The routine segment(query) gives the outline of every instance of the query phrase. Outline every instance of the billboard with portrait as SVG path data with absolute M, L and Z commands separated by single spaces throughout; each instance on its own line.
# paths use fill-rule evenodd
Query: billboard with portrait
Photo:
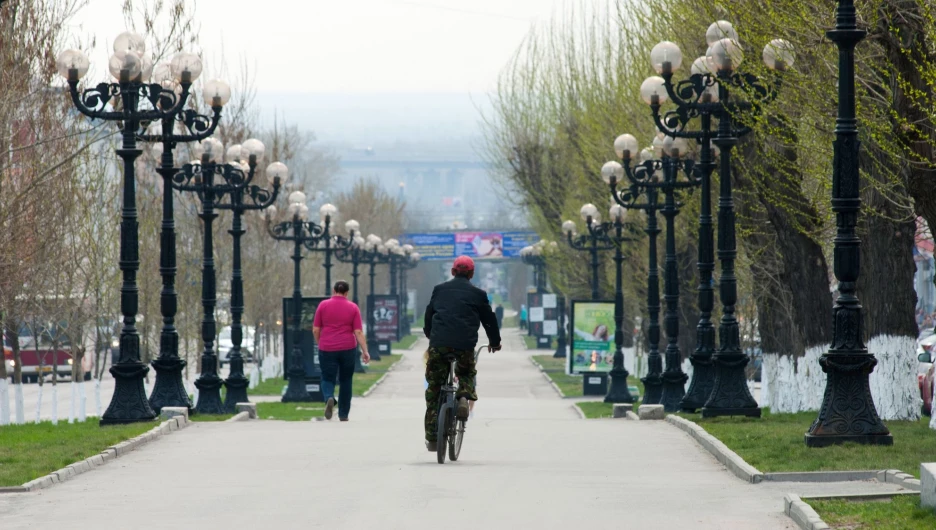
M 397 295 L 369 295 L 367 303 L 375 338 L 379 341 L 390 341 L 395 342 L 400 340 L 400 323 L 401 321 L 399 313 L 400 305 L 400 297 Z
M 453 260 L 458 256 L 465 255 L 479 260 L 490 259 L 519 258 L 521 249 L 537 242 L 540 238 L 535 232 L 521 231 L 496 231 L 490 232 L 470 231 L 459 231 L 455 232 L 423 233 L 404 234 L 400 239 L 404 243 L 412 244 L 423 260 Z
M 613 362 L 614 344 L 613 332 L 614 328 L 614 301 L 606 301 L 580 300 L 572 302 L 571 337 L 571 347 L 568 359 L 568 369 L 570 373 L 593 372 L 606 372 L 611 370 Z

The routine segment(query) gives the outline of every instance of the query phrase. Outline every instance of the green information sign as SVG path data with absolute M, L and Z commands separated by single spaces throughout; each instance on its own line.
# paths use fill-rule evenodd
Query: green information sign
M 571 354 L 568 359 L 570 373 L 591 372 L 606 372 L 611 370 L 613 363 L 613 353 L 614 305 L 613 301 L 572 301 L 572 343 Z

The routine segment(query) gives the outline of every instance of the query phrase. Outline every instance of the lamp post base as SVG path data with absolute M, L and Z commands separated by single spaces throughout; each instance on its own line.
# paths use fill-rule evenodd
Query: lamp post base
M 115 380 L 115 389 L 111 402 L 99 421 L 99 425 L 127 424 L 131 423 L 153 421 L 157 416 L 151 407 L 146 397 L 143 381 L 149 369 L 145 364 L 138 362 L 115 364 L 109 370 Z
M 297 369 L 290 369 L 288 376 L 288 384 L 287 389 L 281 400 L 282 403 L 293 402 L 312 402 L 313 398 L 306 389 L 306 377 L 304 369 L 300 367 Z
M 376 361 L 380 361 L 381 357 L 377 341 L 372 339 L 367 341 L 368 349 L 369 353 L 371 357 L 371 360 Z
M 701 356 L 691 355 L 690 360 L 693 367 L 693 373 L 689 388 L 681 402 L 680 407 L 682 411 L 693 413 L 704 406 L 711 394 L 714 386 L 715 371 L 711 356 Z
M 824 447 L 849 442 L 870 445 L 893 445 L 893 437 L 880 419 L 875 408 L 869 385 L 869 377 L 877 362 L 873 355 L 865 353 L 835 354 L 821 355 L 819 362 L 823 370 L 828 375 L 822 404 L 818 416 L 805 436 L 805 442 L 808 447 Z
M 566 351 L 567 347 L 565 338 L 558 338 L 557 341 L 557 346 L 556 350 L 553 355 L 553 358 L 566 358 Z
M 224 385 L 226 389 L 226 394 L 223 406 L 226 413 L 232 413 L 236 412 L 236 405 L 239 403 L 245 403 L 249 402 L 247 391 L 249 384 L 249 380 L 241 373 L 224 380 Z
M 163 407 L 185 407 L 192 413 L 194 406 L 183 383 L 182 371 L 186 365 L 185 361 L 176 357 L 168 357 L 166 358 L 158 358 L 152 361 L 151 365 L 156 373 L 154 388 L 149 399 L 149 403 L 154 412 L 158 415 Z
M 663 389 L 663 382 L 660 374 L 646 374 L 648 375 L 641 379 L 644 385 L 644 397 L 641 404 L 660 404 L 662 399 Z
M 688 380 L 688 375 L 680 371 L 664 372 L 662 378 L 663 382 L 662 396 L 660 402 L 664 407 L 664 412 L 678 412 L 682 401 L 685 395 L 685 384 Z
M 627 380 L 629 373 L 623 368 L 614 368 L 609 373 L 610 383 L 608 392 L 604 399 L 604 403 L 620 403 L 629 404 L 634 402 L 633 397 L 629 392 Z
M 730 353 L 726 354 L 715 354 L 713 358 L 715 369 L 715 381 L 711 395 L 702 409 L 702 416 L 706 418 L 722 416 L 734 416 L 761 417 L 761 410 L 749 390 L 744 370 L 749 361 L 748 357 L 741 353 Z
M 195 414 L 225 414 L 224 405 L 221 400 L 220 391 L 223 381 L 217 374 L 203 375 L 193 383 L 199 390 L 198 400 L 195 409 Z

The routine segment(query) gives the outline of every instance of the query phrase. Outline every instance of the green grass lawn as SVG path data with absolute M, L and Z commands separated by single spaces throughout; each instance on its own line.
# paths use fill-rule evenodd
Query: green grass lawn
M 95 419 L 71 424 L 61 422 L 56 426 L 47 421 L 38 424 L 10 425 L 0 427 L 0 486 L 17 486 L 99 453 L 108 447 L 141 434 L 157 426 L 158 422 L 147 422 L 122 425 L 101 427 Z
M 391 345 L 391 350 L 400 349 L 411 349 L 413 345 L 417 342 L 421 335 L 413 334 L 402 337 L 399 342 L 393 342 Z
M 569 375 L 565 374 L 566 359 L 562 358 L 555 358 L 550 355 L 537 355 L 532 357 L 536 362 L 542 366 L 549 378 L 558 386 L 565 396 L 570 397 L 583 397 L 582 379 L 580 375 Z M 636 386 L 640 395 L 644 394 L 643 384 L 633 376 L 628 376 L 628 386 Z M 610 407 L 607 414 L 610 417 Z M 585 416 L 590 417 L 587 412 Z
M 576 404 L 582 411 L 587 419 L 612 418 L 613 404 L 600 401 L 577 402 Z
M 885 422 L 894 437 L 894 446 L 872 446 L 849 443 L 844 445 L 821 448 L 807 448 L 804 443 L 804 435 L 816 417 L 815 411 L 793 414 L 772 414 L 764 408 L 762 419 L 742 418 L 719 418 L 703 419 L 700 414 L 679 414 L 697 423 L 732 449 L 751 465 L 763 472 L 849 470 L 869 470 L 898 469 L 919 478 L 919 464 L 924 461 L 931 461 L 936 451 L 936 434 L 928 428 L 928 417 L 916 422 L 896 421 Z
M 353 396 L 361 396 L 365 392 L 381 377 L 388 371 L 389 367 L 399 361 L 403 356 L 399 354 L 382 355 L 380 361 L 371 361 L 367 367 L 367 373 L 361 374 L 355 374 L 353 381 Z M 287 381 L 281 378 L 275 378 L 262 381 L 255 389 L 248 389 L 248 395 L 282 396 L 283 390 L 287 385 Z
M 257 404 L 258 419 L 265 420 L 302 421 L 308 421 L 315 417 L 323 417 L 325 405 L 319 402 L 303 403 L 262 402 Z
M 919 507 L 920 497 L 916 495 L 898 495 L 887 501 L 870 501 L 860 502 L 845 500 L 808 500 L 808 502 L 831 528 L 845 530 L 930 530 L 936 527 L 936 512 Z

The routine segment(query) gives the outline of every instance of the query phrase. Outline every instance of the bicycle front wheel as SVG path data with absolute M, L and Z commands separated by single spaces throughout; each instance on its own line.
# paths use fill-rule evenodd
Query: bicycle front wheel
M 458 420 L 454 437 L 450 437 L 449 442 L 449 459 L 452 461 L 457 461 L 459 457 L 465 431 L 466 422 L 463 420 Z
M 448 442 L 448 426 L 454 414 L 454 405 L 450 399 L 440 407 L 437 426 L 437 460 L 439 464 L 444 464 Z

